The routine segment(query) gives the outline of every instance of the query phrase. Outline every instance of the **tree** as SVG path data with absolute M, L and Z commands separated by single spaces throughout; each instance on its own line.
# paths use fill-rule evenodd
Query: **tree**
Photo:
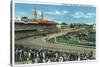
M 60 24 L 62 25 L 68 25 L 64 22 L 62 23 Z
M 71 23 L 70 26 L 70 28 L 74 28 L 75 27 L 74 24 Z

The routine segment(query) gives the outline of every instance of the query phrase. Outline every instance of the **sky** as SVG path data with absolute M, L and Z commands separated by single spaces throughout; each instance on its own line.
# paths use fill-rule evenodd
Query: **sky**
M 64 22 L 68 24 L 73 23 L 80 23 L 91 24 L 95 24 L 96 20 L 96 7 L 92 6 L 83 6 L 69 5 L 52 5 L 48 4 L 50 5 L 46 4 L 34 4 L 20 3 L 16 3 L 15 6 L 15 16 L 18 17 L 27 16 L 29 18 L 34 18 L 33 12 L 34 10 L 34 8 L 36 8 L 38 16 L 39 19 L 40 17 L 39 13 L 40 15 L 40 10 L 43 9 L 44 17 L 44 19 L 54 20 L 55 21 L 59 23 L 60 23 Z

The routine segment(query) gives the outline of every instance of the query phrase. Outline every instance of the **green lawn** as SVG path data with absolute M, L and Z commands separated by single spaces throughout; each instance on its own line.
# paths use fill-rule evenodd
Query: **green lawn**
M 57 42 L 62 43 L 70 44 L 74 44 L 78 45 L 79 43 L 79 42 L 70 38 L 65 38 L 64 36 L 60 36 L 56 38 Z
M 80 43 L 79 41 L 75 40 L 72 39 L 64 35 L 56 37 L 56 42 L 58 43 L 62 43 L 66 45 L 72 45 L 85 46 L 96 46 L 94 45 L 96 44 L 91 44 L 87 42 L 94 42 L 95 43 L 95 33 L 91 32 L 92 33 L 88 33 L 90 34 L 86 37 L 81 38 L 87 41 L 86 43 Z M 54 38 L 53 38 L 48 41 L 54 43 L 55 43 Z

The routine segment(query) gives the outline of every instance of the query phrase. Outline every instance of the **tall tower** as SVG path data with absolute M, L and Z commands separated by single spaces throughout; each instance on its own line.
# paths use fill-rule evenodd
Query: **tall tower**
M 40 18 L 43 19 L 44 18 L 43 13 L 43 9 L 41 9 L 40 14 Z
M 37 19 L 37 15 L 36 8 L 34 8 L 34 19 L 36 20 Z

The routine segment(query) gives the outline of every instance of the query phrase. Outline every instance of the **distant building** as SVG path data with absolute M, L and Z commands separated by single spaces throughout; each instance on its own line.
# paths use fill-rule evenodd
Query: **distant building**
M 21 17 L 14 17 L 14 21 L 16 22 L 20 22 L 21 21 Z
M 58 24 L 56 22 L 51 20 L 45 19 L 44 20 L 44 16 L 43 9 L 40 10 L 40 15 L 39 13 L 40 18 L 37 17 L 37 11 L 35 7 L 34 9 L 34 13 L 33 11 L 34 14 L 34 18 L 32 20 L 33 23 L 36 22 L 40 24 Z
M 28 22 L 28 17 L 21 17 L 21 21 L 24 22 Z
M 28 17 L 15 17 L 14 20 L 16 22 L 28 22 L 29 21 Z
M 57 24 L 59 25 L 55 25 L 60 29 L 65 29 L 70 28 L 69 25 L 67 25 Z

